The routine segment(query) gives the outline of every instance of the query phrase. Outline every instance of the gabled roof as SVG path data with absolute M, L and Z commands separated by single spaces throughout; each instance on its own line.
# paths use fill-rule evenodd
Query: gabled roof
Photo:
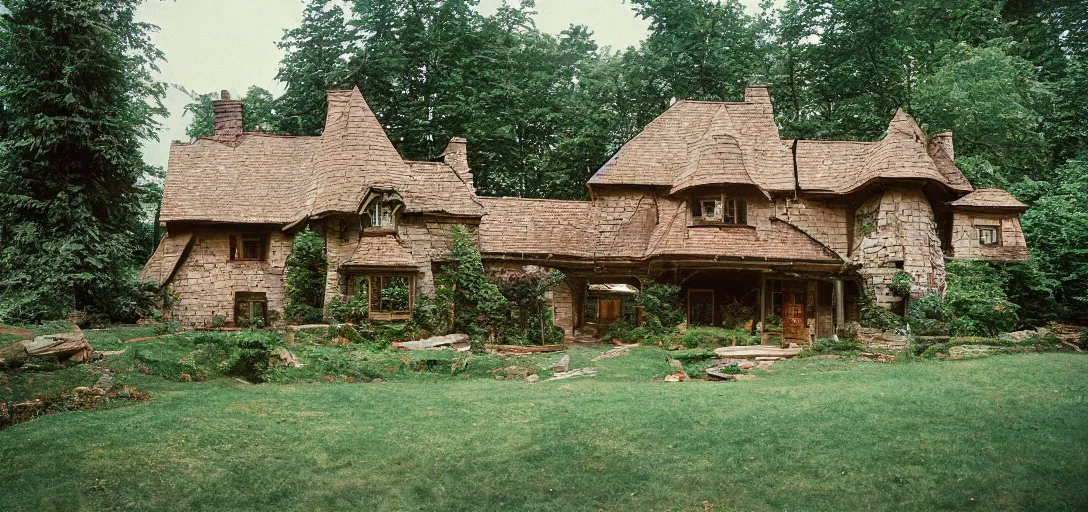
M 899 109 L 889 124 L 888 131 L 882 140 L 874 142 L 796 140 L 797 181 L 801 191 L 840 194 L 849 194 L 878 179 L 913 179 L 928 180 L 943 184 L 953 191 L 964 193 L 972 191 L 972 187 L 944 151 L 931 142 L 911 116 Z
M 589 185 L 640 185 L 669 186 L 673 194 L 695 186 L 711 184 L 731 184 L 754 185 L 768 191 L 793 191 L 794 183 L 791 156 L 788 149 L 781 143 L 766 87 L 748 87 L 745 102 L 678 101 L 629 141 L 589 179 Z
M 291 137 L 249 132 L 233 137 L 203 137 L 189 144 L 172 144 L 160 219 L 165 222 L 203 222 L 288 224 L 307 217 L 335 213 L 355 213 L 370 189 L 395 190 L 404 197 L 407 212 L 478 216 L 483 214 L 473 189 L 450 166 L 440 162 L 405 162 L 393 147 L 373 112 L 357 88 L 350 91 L 329 91 L 326 127 L 322 135 L 314 137 Z
M 1026 211 L 1028 206 L 1018 200 L 1005 190 L 994 188 L 989 188 L 985 189 L 978 189 L 952 202 L 951 206 L 959 208 L 976 208 L 1006 210 Z

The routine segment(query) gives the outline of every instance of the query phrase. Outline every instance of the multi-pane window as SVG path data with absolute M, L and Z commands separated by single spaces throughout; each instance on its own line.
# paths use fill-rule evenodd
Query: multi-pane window
M 701 196 L 694 201 L 693 218 L 696 224 L 747 224 L 746 200 L 722 194 L 714 196 Z
M 367 305 L 369 317 L 374 320 L 402 320 L 410 318 L 412 309 L 413 281 L 412 276 L 400 275 L 363 274 L 350 276 L 348 280 L 347 293 L 357 299 L 363 299 Z
M 978 228 L 978 235 L 980 244 L 989 246 L 998 245 L 1000 241 L 999 232 L 999 228 L 996 226 L 983 226 Z
M 243 327 L 262 328 L 267 325 L 267 300 L 265 292 L 237 292 L 235 295 L 235 303 L 234 322 L 237 327 Z
M 262 261 L 266 259 L 267 253 L 268 239 L 266 235 L 258 234 L 254 235 L 236 235 L 230 237 L 230 259 L 237 261 Z
M 367 206 L 365 214 L 366 222 L 366 227 L 377 230 L 391 230 L 395 229 L 394 218 L 394 212 L 395 203 L 378 200 L 374 200 L 371 204 Z

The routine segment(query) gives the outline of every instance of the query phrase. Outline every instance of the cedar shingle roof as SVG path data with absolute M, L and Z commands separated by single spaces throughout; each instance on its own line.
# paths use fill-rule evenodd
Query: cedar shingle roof
M 626 207 L 614 201 L 569 201 L 511 198 L 480 198 L 487 212 L 481 221 L 480 232 L 481 251 L 485 254 L 500 254 L 641 260 L 659 257 L 711 257 L 729 259 L 800 260 L 823 263 L 842 263 L 842 259 L 824 245 L 791 224 L 778 219 L 748 227 L 689 226 L 686 202 L 659 198 L 657 205 L 646 197 L 644 202 L 634 198 L 621 200 L 631 202 L 633 214 L 619 215 Z M 660 222 L 656 208 L 660 208 Z
M 480 197 L 486 213 L 480 221 L 480 250 L 485 253 L 525 254 L 584 257 L 593 257 L 594 235 L 591 222 L 596 216 L 593 202 L 585 201 L 576 201 L 498 197 Z
M 979 189 L 966 195 L 951 203 L 952 207 L 971 208 L 987 208 L 1016 210 L 1025 211 L 1028 207 L 1005 190 L 994 188 L 989 188 L 985 189 Z
M 885 138 L 876 142 L 800 140 L 796 142 L 797 180 L 802 191 L 849 194 L 878 179 L 924 179 L 938 182 L 957 192 L 970 192 L 972 188 L 964 176 L 937 144 L 931 143 L 913 118 L 900 109 L 890 123 Z
M 193 232 L 184 232 L 175 234 L 169 234 L 164 238 L 160 242 L 151 258 L 140 272 L 139 282 L 153 282 L 161 286 L 167 282 L 174 274 L 182 257 L 190 246 L 193 239 Z
M 589 185 L 645 185 L 670 186 L 673 193 L 698 185 L 721 183 L 754 184 L 766 190 L 779 191 L 793 191 L 794 183 L 790 151 L 780 141 L 769 98 L 752 94 L 750 89 L 745 102 L 714 102 L 683 100 L 677 102 L 629 141 L 589 179 Z
M 370 188 L 397 190 L 405 199 L 407 211 L 475 216 L 483 215 L 474 192 L 451 167 L 441 162 L 405 162 L 396 151 L 357 88 L 350 91 L 329 91 L 327 122 L 322 137 L 296 137 L 246 133 L 234 138 L 204 137 L 190 144 L 172 144 L 160 219 L 165 221 L 287 224 L 308 216 L 334 212 L 356 212 Z
M 384 236 L 364 236 L 360 238 L 356 249 L 348 260 L 342 263 L 343 266 L 403 267 L 415 267 L 416 263 L 407 243 L 397 239 L 393 234 Z

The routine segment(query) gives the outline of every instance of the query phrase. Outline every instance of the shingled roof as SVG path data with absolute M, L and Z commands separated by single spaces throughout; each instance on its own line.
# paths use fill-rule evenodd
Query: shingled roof
M 791 191 L 795 188 L 790 151 L 781 143 L 766 86 L 751 86 L 746 89 L 745 102 L 715 102 L 684 100 L 678 101 L 629 141 L 589 179 L 589 185 L 641 185 L 670 186 L 672 194 L 699 185 L 724 183 L 754 185 L 769 191 Z
M 360 237 L 357 247 L 348 260 L 342 263 L 343 266 L 383 267 L 413 268 L 417 265 L 409 247 L 407 243 L 397 239 L 394 235 L 386 235 L 382 236 L 366 236 Z
M 951 203 L 951 206 L 961 208 L 977 208 L 1007 210 L 1026 211 L 1028 206 L 1018 200 L 1005 190 L 994 188 L 988 188 L 986 189 L 979 189 L 966 195 Z
M 847 194 L 858 190 L 875 180 L 884 179 L 923 179 L 940 183 L 955 191 L 963 193 L 970 192 L 972 188 L 966 179 L 943 150 L 931 143 L 913 118 L 900 109 L 891 121 L 884 139 L 876 142 L 796 140 L 797 181 L 801 191 Z
M 174 274 L 183 256 L 190 248 L 193 238 L 193 232 L 184 232 L 175 234 L 171 233 L 161 240 L 152 256 L 140 272 L 139 282 L 153 282 L 161 286 L 167 282 Z
M 216 136 L 200 138 L 191 144 L 172 144 L 160 219 L 165 222 L 203 222 L 288 224 L 304 218 L 332 213 L 355 213 L 370 189 L 395 190 L 404 197 L 407 211 L 473 216 L 483 215 L 471 187 L 450 166 L 440 162 L 407 162 L 400 157 L 359 91 L 356 87 L 350 91 L 329 91 L 326 127 L 322 135 L 313 137 L 291 137 L 249 132 L 232 137 Z
M 688 224 L 687 207 L 684 201 L 666 199 L 634 205 L 632 214 L 622 217 L 610 213 L 624 209 L 602 201 L 569 201 L 511 198 L 480 198 L 487 211 L 480 225 L 480 244 L 482 253 L 540 257 L 566 257 L 643 260 L 661 257 L 673 258 L 678 257 L 807 261 L 817 263 L 838 264 L 844 261 L 827 247 L 795 226 L 779 219 L 743 227 L 692 226 Z

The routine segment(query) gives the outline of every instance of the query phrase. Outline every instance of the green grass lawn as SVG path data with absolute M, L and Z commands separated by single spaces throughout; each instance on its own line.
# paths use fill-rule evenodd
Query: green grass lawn
M 134 372 L 120 377 L 153 394 L 153 400 L 104 410 L 59 413 L 0 430 L 0 510 L 599 510 L 1085 510 L 1088 501 L 1088 356 L 1065 353 L 1016 354 L 961 361 L 918 360 L 889 364 L 802 360 L 780 363 L 754 381 L 665 383 L 654 381 L 671 371 L 660 348 L 638 347 L 630 355 L 596 362 L 599 377 L 532 383 L 495 380 L 484 370 L 523 360 L 486 357 L 454 379 L 403 371 L 382 383 L 245 384 L 229 378 L 183 383 Z M 605 348 L 572 349 L 573 366 L 584 366 Z M 96 348 L 109 347 L 128 333 L 91 332 Z M 559 357 L 551 354 L 530 358 L 541 366 Z M 66 368 L 74 376 L 85 369 Z

